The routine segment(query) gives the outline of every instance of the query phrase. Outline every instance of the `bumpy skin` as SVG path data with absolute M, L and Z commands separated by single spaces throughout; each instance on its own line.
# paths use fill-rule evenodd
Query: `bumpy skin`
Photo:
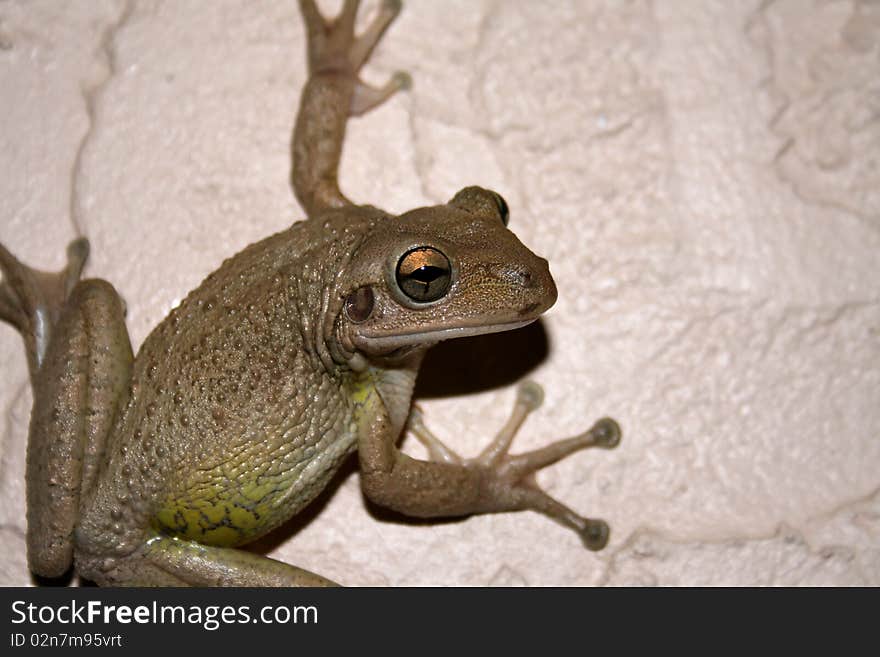
M 340 294 L 334 283 L 372 220 L 337 215 L 320 222 L 304 222 L 253 245 L 223 264 L 152 332 L 139 352 L 132 376 L 132 396 L 113 432 L 119 438 L 108 447 L 108 464 L 92 497 L 87 501 L 77 534 L 82 571 L 102 582 L 108 572 L 95 573 L 93 555 L 102 560 L 101 569 L 107 572 L 109 555 L 124 556 L 145 543 L 154 531 L 215 546 L 236 546 L 251 541 L 284 522 L 318 494 L 341 463 L 355 449 L 351 398 L 346 392 L 346 371 L 330 358 L 325 345 L 323 305 Z
M 506 227 L 507 206 L 497 194 L 473 186 L 461 191 L 446 205 L 417 209 L 395 218 L 371 206 L 355 206 L 342 195 L 335 180 L 347 117 L 380 103 L 406 82 L 398 75 L 384 90 L 369 89 L 356 74 L 400 6 L 387 1 L 364 36 L 353 35 L 358 2 L 348 1 L 336 21 L 325 21 L 311 0 L 300 1 L 309 39 L 310 79 L 304 91 L 294 139 L 293 187 L 311 218 L 251 246 L 222 264 L 151 333 L 133 360 L 118 295 L 106 281 L 76 281 L 86 254 L 83 240 L 72 245 L 68 269 L 54 275 L 33 271 L 0 247 L 0 317 L 17 326 L 26 341 L 35 395 L 28 450 L 28 547 L 31 570 L 46 577 L 63 574 L 74 561 L 79 574 L 102 585 L 323 585 L 331 583 L 313 573 L 235 548 L 271 531 L 311 502 L 347 456 L 358 450 L 364 492 L 377 502 L 418 517 L 535 509 L 578 531 L 588 548 L 601 549 L 609 535 L 605 523 L 581 517 L 540 491 L 531 475 L 538 469 L 584 447 L 617 445 L 619 428 L 605 419 L 583 434 L 522 456 L 506 453 L 518 425 L 540 402 L 540 388 L 524 386 L 511 421 L 478 458 L 465 461 L 446 448 L 413 415 L 410 428 L 429 446 L 433 461 L 417 461 L 401 453 L 395 444 L 409 418 L 413 383 L 426 348 L 443 339 L 515 328 L 534 320 L 555 302 L 556 290 L 545 261 L 531 253 Z

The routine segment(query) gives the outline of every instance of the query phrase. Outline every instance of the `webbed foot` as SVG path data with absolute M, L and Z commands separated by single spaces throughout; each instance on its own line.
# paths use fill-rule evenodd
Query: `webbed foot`
M 607 523 L 602 520 L 582 517 L 549 495 L 539 487 L 535 479 L 536 472 L 577 451 L 591 447 L 614 448 L 619 444 L 621 436 L 620 426 L 610 418 L 600 419 L 587 431 L 571 438 L 554 442 L 540 449 L 516 455 L 508 454 L 513 439 L 527 416 L 541 405 L 544 391 L 535 382 L 524 382 L 519 388 L 514 408 L 508 421 L 482 453 L 474 459 L 463 459 L 445 445 L 424 425 L 420 411 L 415 408 L 409 419 L 409 429 L 428 449 L 433 461 L 452 463 L 485 471 L 487 484 L 483 496 L 484 511 L 535 510 L 576 531 L 587 549 L 600 551 L 607 544 L 610 532 Z

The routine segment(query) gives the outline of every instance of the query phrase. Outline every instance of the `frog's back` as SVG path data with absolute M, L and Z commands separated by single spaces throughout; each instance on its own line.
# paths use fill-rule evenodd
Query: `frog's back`
M 253 539 L 280 524 L 316 496 L 354 446 L 349 399 L 343 374 L 324 355 L 322 319 L 328 298 L 334 294 L 335 275 L 380 213 L 366 211 L 353 217 L 349 209 L 346 218 L 331 212 L 324 218 L 302 222 L 249 247 L 227 261 L 184 300 L 148 337 L 137 357 L 132 379 L 132 394 L 110 440 L 105 474 L 82 523 L 100 525 L 104 532 L 86 532 L 92 536 L 114 535 L 122 552 L 142 541 L 145 527 L 215 545 L 237 545 Z

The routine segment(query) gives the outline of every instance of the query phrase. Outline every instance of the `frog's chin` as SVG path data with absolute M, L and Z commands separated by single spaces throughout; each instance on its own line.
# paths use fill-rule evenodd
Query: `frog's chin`
M 407 353 L 420 347 L 428 347 L 439 342 L 455 338 L 466 337 L 512 330 L 520 328 L 534 322 L 538 318 L 532 318 L 525 320 L 473 326 L 446 327 L 439 329 L 381 335 L 371 335 L 367 333 L 360 333 L 353 335 L 353 343 L 361 351 L 367 354 L 387 355 L 394 352 Z

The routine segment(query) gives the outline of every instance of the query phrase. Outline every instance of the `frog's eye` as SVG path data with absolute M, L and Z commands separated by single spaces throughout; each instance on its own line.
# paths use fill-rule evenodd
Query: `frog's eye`
M 508 225 L 510 212 L 508 205 L 503 197 L 496 192 L 476 186 L 472 186 L 460 190 L 449 203 L 470 213 L 491 217 L 496 217 L 500 219 L 504 226 Z
M 408 298 L 418 302 L 428 302 L 437 300 L 446 295 L 451 285 L 451 266 L 447 257 L 441 252 L 431 247 L 414 248 L 402 256 L 397 265 L 396 272 L 396 281 L 399 288 Z
M 507 226 L 509 222 L 509 216 L 510 214 L 508 205 L 504 198 L 499 194 L 491 190 L 490 192 L 496 204 L 498 211 L 500 217 L 504 226 Z

